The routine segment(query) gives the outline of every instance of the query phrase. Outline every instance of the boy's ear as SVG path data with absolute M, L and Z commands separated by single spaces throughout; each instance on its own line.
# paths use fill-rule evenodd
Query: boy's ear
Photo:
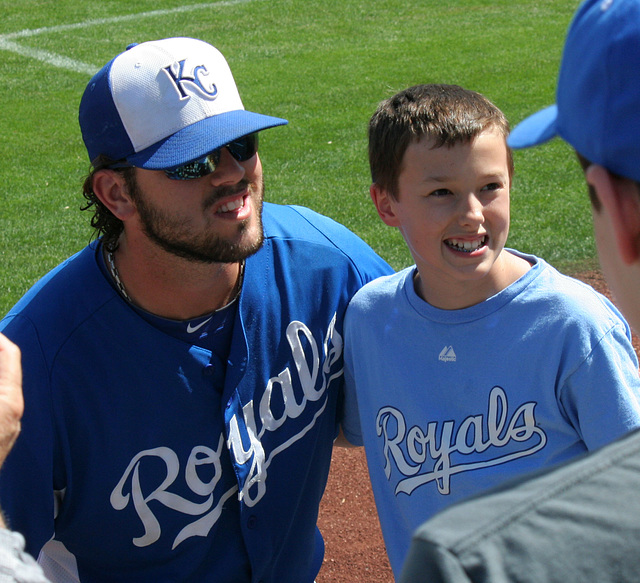
M 380 217 L 385 224 L 392 227 L 397 227 L 401 224 L 396 214 L 394 208 L 395 199 L 393 199 L 386 189 L 381 188 L 378 184 L 374 183 L 370 187 L 370 195 Z
M 113 214 L 118 219 L 123 220 L 131 216 L 135 211 L 135 206 L 130 198 L 124 177 L 121 173 L 106 169 L 97 171 L 94 175 L 93 180 L 93 192 L 100 200 Z
M 617 178 L 601 165 L 593 164 L 586 171 L 585 175 L 588 183 L 594 188 L 603 208 L 600 212 L 606 212 L 609 216 L 620 255 L 625 263 L 630 264 L 640 260 L 640 194 L 634 182 L 626 179 Z

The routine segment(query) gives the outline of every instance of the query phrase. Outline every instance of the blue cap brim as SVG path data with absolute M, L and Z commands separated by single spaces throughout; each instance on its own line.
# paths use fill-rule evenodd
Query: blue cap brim
M 188 126 L 156 144 L 126 158 L 130 164 L 138 167 L 153 170 L 158 170 L 172 168 L 195 160 L 243 136 L 273 127 L 288 124 L 287 120 L 243 110 L 236 110 L 209 117 Z
M 541 144 L 550 140 L 558 135 L 556 126 L 557 116 L 557 105 L 552 105 L 530 116 L 517 125 L 511 132 L 507 141 L 510 148 L 517 149 L 525 148 Z

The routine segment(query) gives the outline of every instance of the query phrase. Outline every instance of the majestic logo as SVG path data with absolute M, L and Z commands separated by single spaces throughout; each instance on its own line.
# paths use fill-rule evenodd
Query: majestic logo
M 123 511 L 131 501 L 144 529 L 144 533 L 132 541 L 136 546 L 145 547 L 158 541 L 163 529 L 150 504 L 154 502 L 192 519 L 174 538 L 173 549 L 190 537 L 207 536 L 220 517 L 224 503 L 235 494 L 248 506 L 255 506 L 266 493 L 268 485 L 268 469 L 274 458 L 285 451 L 312 429 L 328 403 L 327 389 L 331 382 L 343 374 L 340 357 L 343 351 L 342 336 L 335 330 L 336 318 L 334 313 L 321 349 L 307 326 L 303 322 L 293 321 L 287 326 L 286 336 L 296 374 L 288 367 L 269 380 L 258 402 L 251 401 L 229 420 L 227 446 L 239 472 L 245 471 L 239 487 L 237 483 L 221 493 L 222 464 L 221 458 L 225 444 L 224 435 L 220 435 L 215 449 L 205 445 L 194 446 L 183 467 L 177 453 L 168 447 L 158 447 L 141 451 L 134 456 L 111 494 L 110 501 L 113 508 Z M 154 487 L 143 487 L 146 467 L 150 463 L 157 467 L 157 459 L 162 463 L 164 478 Z M 188 488 L 201 499 L 195 502 L 176 493 L 171 488 L 182 472 Z M 265 433 L 278 431 L 283 441 L 266 452 L 261 439 Z M 304 418 L 304 425 L 288 432 L 285 428 L 288 420 Z M 202 480 L 199 467 L 208 478 Z M 276 401 L 283 406 L 272 407 Z
M 194 90 L 202 97 L 206 99 L 212 100 L 216 98 L 218 91 L 216 85 L 208 78 L 209 72 L 205 65 L 196 66 L 190 74 L 185 74 L 185 59 L 163 69 L 166 73 L 178 92 L 181 100 L 188 99 Z
M 509 419 L 507 397 L 503 388 L 495 386 L 490 392 L 486 420 L 484 415 L 469 416 L 456 428 L 456 421 L 432 422 L 427 424 L 426 431 L 416 425 L 408 430 L 402 412 L 392 407 L 384 407 L 379 410 L 376 421 L 377 434 L 382 438 L 385 462 L 384 471 L 390 480 L 393 464 L 404 478 L 399 480 L 395 489 L 396 495 L 400 493 L 411 494 L 416 488 L 434 481 L 440 494 L 449 494 L 453 474 L 504 464 L 516 459 L 532 455 L 544 447 L 547 439 L 543 430 L 537 425 L 534 413 L 536 403 L 530 402 L 522 404 Z M 483 458 L 465 463 L 463 458 L 473 454 L 484 454 Z M 521 444 L 518 449 L 504 447 L 514 444 Z M 453 463 L 452 456 L 459 462 Z
M 445 346 L 442 350 L 439 355 L 439 360 L 445 362 L 456 362 L 456 354 L 452 346 Z

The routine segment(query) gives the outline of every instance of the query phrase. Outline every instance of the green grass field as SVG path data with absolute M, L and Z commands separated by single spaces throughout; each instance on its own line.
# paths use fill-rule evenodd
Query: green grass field
M 412 84 L 427 82 L 455 83 L 484 93 L 502 109 L 513 124 L 555 100 L 555 85 L 564 37 L 578 0 L 323 0 L 235 0 L 186 5 L 174 0 L 103 1 L 82 4 L 74 0 L 0 0 L 0 129 L 0 315 L 4 313 L 41 275 L 90 241 L 89 215 L 78 210 L 84 201 L 79 191 L 88 165 L 77 122 L 78 101 L 92 73 L 131 43 L 171 36 L 194 36 L 214 44 L 228 57 L 246 108 L 287 118 L 290 125 L 265 132 L 260 142 L 269 201 L 306 205 L 336 219 L 357 232 L 397 269 L 412 263 L 398 232 L 381 224 L 368 197 L 369 178 L 366 156 L 367 121 L 380 100 Z M 543 147 L 516 153 L 516 175 L 512 193 L 512 227 L 508 245 L 540 255 L 563 269 L 594 261 L 595 253 L 585 187 L 570 149 L 558 139 Z

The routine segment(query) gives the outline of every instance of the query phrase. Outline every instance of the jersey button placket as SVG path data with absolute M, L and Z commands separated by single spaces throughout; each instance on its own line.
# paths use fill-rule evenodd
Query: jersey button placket
M 207 381 L 211 383 L 212 388 L 219 393 L 222 393 L 224 382 L 224 365 L 217 359 L 215 355 L 212 355 L 210 362 L 203 367 L 202 372 L 203 378 L 207 379 Z

